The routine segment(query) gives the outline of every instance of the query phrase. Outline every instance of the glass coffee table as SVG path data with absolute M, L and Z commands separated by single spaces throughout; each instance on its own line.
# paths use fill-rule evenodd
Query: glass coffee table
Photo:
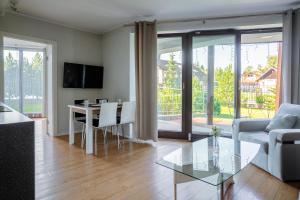
M 177 199 L 177 184 L 198 180 L 216 187 L 218 192 L 218 198 L 223 200 L 227 190 L 234 183 L 233 176 L 240 172 L 244 168 L 253 160 L 259 150 L 260 145 L 258 144 L 240 141 L 240 152 L 234 152 L 234 143 L 233 139 L 225 138 L 221 137 L 217 138 L 209 137 L 192 143 L 187 144 L 180 148 L 164 156 L 157 161 L 158 164 L 168 168 L 174 170 L 174 198 Z

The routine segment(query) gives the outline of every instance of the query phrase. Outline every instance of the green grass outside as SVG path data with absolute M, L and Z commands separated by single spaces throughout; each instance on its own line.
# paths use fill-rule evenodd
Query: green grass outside
M 25 103 L 23 110 L 24 110 L 23 113 L 42 113 L 43 106 L 41 102 L 37 102 L 33 104 L 27 104 Z M 13 101 L 11 102 L 7 102 L 7 105 L 18 111 L 19 111 L 19 106 L 17 101 Z
M 271 118 L 275 115 L 275 111 L 268 111 L 267 109 L 249 108 L 241 108 L 241 118 L 257 119 L 260 118 Z M 234 114 L 234 110 L 235 109 L 231 108 L 229 110 L 227 106 L 221 106 L 221 114 L 219 115 L 214 115 L 214 123 L 216 124 L 220 123 L 221 124 L 231 124 L 234 117 L 233 114 Z M 193 116 L 193 118 L 205 118 L 207 117 L 206 113 L 194 113 Z M 195 122 L 193 122 L 193 125 L 197 125 L 198 124 L 195 120 Z
M 241 117 L 244 118 L 271 118 L 274 116 L 275 112 L 276 111 L 268 111 L 267 109 L 249 108 L 241 108 Z M 227 109 L 229 108 L 225 106 L 221 106 L 221 114 L 217 115 L 215 115 L 215 117 L 222 118 L 229 118 L 227 119 L 233 118 L 234 110 L 233 108 Z M 206 113 L 196 113 L 194 112 L 193 116 L 196 117 L 206 117 Z

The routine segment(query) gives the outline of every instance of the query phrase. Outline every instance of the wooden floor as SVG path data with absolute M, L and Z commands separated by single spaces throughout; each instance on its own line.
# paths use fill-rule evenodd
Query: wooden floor
M 76 145 L 69 145 L 67 136 L 53 138 L 46 135 L 43 126 L 38 122 L 36 128 L 36 199 L 74 200 L 79 199 L 136 200 L 168 200 L 173 199 L 173 172 L 166 168 L 155 164 L 156 159 L 176 149 L 185 142 L 183 141 L 162 140 L 154 147 L 147 144 L 125 143 L 121 150 L 117 150 L 116 141 L 111 139 L 105 155 L 103 146 L 99 140 L 99 154 L 97 157 L 90 155 L 86 155 L 80 147 L 80 135 L 76 135 Z M 235 183 L 226 195 L 226 199 L 236 199 L 245 200 L 256 199 L 294 200 L 298 199 L 299 190 L 289 184 L 283 183 L 261 170 L 251 165 L 245 169 L 235 177 Z M 198 181 L 182 184 L 178 188 L 178 200 L 190 200 L 215 199 L 215 188 L 207 185 Z

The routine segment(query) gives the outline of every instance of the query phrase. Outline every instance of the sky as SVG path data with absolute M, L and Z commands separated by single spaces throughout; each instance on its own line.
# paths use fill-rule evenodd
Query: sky
M 267 64 L 267 60 L 268 56 L 278 55 L 278 43 L 260 43 L 258 44 L 242 44 L 241 49 L 241 53 L 242 71 L 249 66 L 253 66 L 255 71 L 259 65 L 264 66 Z M 215 59 L 214 59 L 216 67 L 225 67 L 230 64 L 234 63 L 234 45 L 216 45 L 215 48 Z M 197 64 L 207 67 L 207 47 L 200 47 L 202 48 L 193 49 L 193 64 L 199 63 Z M 174 52 L 174 58 L 176 62 L 181 63 L 182 52 Z M 167 54 L 162 54 L 161 57 L 162 60 L 168 60 L 170 55 L 169 53 Z

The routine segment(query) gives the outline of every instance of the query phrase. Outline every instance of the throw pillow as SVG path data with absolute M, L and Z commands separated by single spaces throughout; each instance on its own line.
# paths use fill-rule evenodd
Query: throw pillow
M 265 132 L 269 132 L 276 129 L 291 129 L 294 125 L 297 120 L 297 116 L 292 115 L 288 114 L 283 114 L 285 115 L 278 115 L 273 118 L 270 122 L 266 128 Z

